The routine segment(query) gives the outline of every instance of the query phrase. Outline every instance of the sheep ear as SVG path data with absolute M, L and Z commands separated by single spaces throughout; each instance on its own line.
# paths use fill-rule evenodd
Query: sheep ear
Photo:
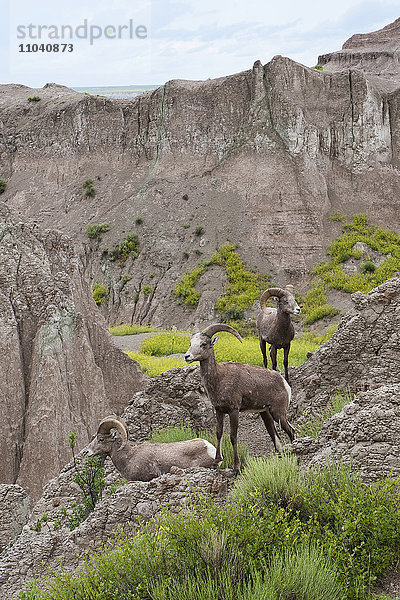
M 212 340 L 211 344 L 212 342 L 212 346 L 213 345 L 218 341 L 219 337 L 220 336 L 215 336 Z

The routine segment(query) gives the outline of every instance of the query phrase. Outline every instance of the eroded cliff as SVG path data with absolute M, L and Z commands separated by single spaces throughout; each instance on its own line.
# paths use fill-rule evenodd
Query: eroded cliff
M 211 81 L 170 81 L 158 89 L 131 100 L 113 100 L 79 94 L 53 83 L 33 92 L 23 86 L 4 86 L 0 89 L 1 175 L 9 183 L 3 198 L 29 218 L 67 232 L 76 240 L 87 242 L 93 277 L 110 286 L 106 312 L 108 320 L 144 320 L 163 325 L 188 325 L 196 319 L 192 309 L 176 304 L 170 293 L 182 273 L 198 264 L 200 251 L 206 259 L 227 239 L 240 243 L 240 253 L 252 268 L 271 272 L 279 282 L 300 284 L 307 280 L 310 267 L 322 259 L 339 226 L 328 219 L 334 212 L 366 212 L 374 222 L 400 230 L 397 202 L 399 195 L 399 77 L 394 66 L 397 57 L 385 54 L 380 69 L 391 73 L 390 89 L 378 84 L 376 74 L 352 64 L 316 71 L 277 55 L 264 67 L 258 60 L 252 70 Z M 121 241 L 131 230 L 138 234 L 141 250 L 138 258 L 111 262 L 102 251 Z M 397 23 L 363 41 L 365 50 L 383 37 L 392 46 L 397 34 Z M 90 243 L 86 233 L 87 224 L 109 222 L 110 230 Z M 94 198 L 86 197 L 81 184 L 90 176 L 97 192 Z M 26 101 L 34 93 L 42 98 L 38 103 Z M 199 281 L 200 288 L 212 291 L 208 281 Z M 199 226 L 204 227 L 200 236 L 194 233 Z M 129 281 L 120 280 L 123 274 L 131 276 Z

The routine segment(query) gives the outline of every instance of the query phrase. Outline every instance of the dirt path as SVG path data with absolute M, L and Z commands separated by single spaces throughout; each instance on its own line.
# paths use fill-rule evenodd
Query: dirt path
M 119 348 L 124 351 L 140 352 L 140 347 L 142 342 L 146 339 L 155 335 L 157 335 L 162 332 L 149 332 L 147 333 L 142 333 L 130 335 L 118 336 L 112 336 L 112 342 Z

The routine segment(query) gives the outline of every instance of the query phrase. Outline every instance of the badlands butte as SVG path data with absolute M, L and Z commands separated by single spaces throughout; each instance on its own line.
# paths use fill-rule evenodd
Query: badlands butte
M 0 583 L 7 598 L 40 572 L 44 550 L 28 528 L 17 538 L 24 524 L 53 507 L 53 498 L 67 496 L 71 481 L 70 450 L 65 442 L 70 430 L 77 431 L 77 451 L 86 446 L 100 419 L 110 413 L 124 414 L 134 442 L 146 440 L 154 429 L 184 422 L 200 429 L 214 427 L 214 415 L 202 387 L 197 366 L 170 371 L 150 381 L 135 363 L 113 345 L 106 325 L 130 321 L 182 328 L 220 318 L 213 308 L 227 281 L 221 268 L 215 264 L 200 278 L 201 301 L 196 309 L 177 302 L 171 292 L 181 277 L 228 241 L 238 245 L 238 253 L 250 268 L 270 275 L 277 285 L 293 284 L 300 292 L 309 289 L 311 267 L 326 258 L 326 251 L 343 226 L 330 218 L 336 214 L 366 213 L 371 222 L 400 233 L 400 52 L 398 48 L 399 19 L 380 31 L 351 37 L 340 51 L 318 57 L 319 69 L 309 68 L 279 55 L 242 73 L 208 81 L 173 81 L 131 100 L 114 100 L 82 94 L 53 83 L 35 90 L 16 84 L 0 86 L 0 176 L 7 184 L 0 203 L 1 266 L 0 271 L 0 448 L 0 500 L 7 518 L 0 537 L 1 549 L 16 537 L 0 563 Z M 350 310 L 331 339 L 302 366 L 292 370 L 293 398 L 290 417 L 295 421 L 310 410 L 323 408 L 338 388 L 357 393 L 356 399 L 324 427 L 319 440 L 297 440 L 292 448 L 305 464 L 322 464 L 327 457 L 352 459 L 367 482 L 387 473 L 399 474 L 399 333 L 400 279 L 395 277 L 367 296 L 358 292 L 346 301 Z M 146 488 L 145 511 L 137 510 L 144 487 L 134 483 L 123 491 L 135 517 L 148 518 L 159 510 L 152 491 L 172 488 L 167 476 Z M 238 434 L 256 454 L 271 452 L 264 428 L 250 416 L 242 416 Z M 190 474 L 174 473 L 181 490 L 203 479 L 204 489 L 227 492 L 226 473 Z M 109 251 L 134 232 L 140 249 L 124 261 L 110 260 Z M 92 296 L 92 285 L 98 281 L 110 290 L 105 302 L 97 309 Z M 48 534 L 48 554 L 55 558 L 67 539 Z M 70 568 L 77 566 L 76 554 L 84 548 L 68 537 Z M 102 235 L 90 240 L 87 226 L 108 223 Z M 29 510 L 41 496 L 43 488 L 59 472 L 32 514 Z M 86 195 L 83 183 L 90 178 L 96 194 Z M 94 548 L 87 523 L 87 538 Z
M 252 269 L 271 274 L 276 283 L 307 287 L 310 269 L 326 257 L 326 249 L 342 228 L 329 219 L 334 213 L 366 213 L 372 222 L 400 231 L 399 193 L 400 127 L 399 115 L 400 76 L 398 44 L 400 19 L 376 33 L 352 36 L 340 51 L 318 58 L 324 70 L 309 68 L 279 55 L 263 66 L 258 60 L 250 70 L 211 81 L 169 81 L 158 89 L 127 101 L 85 95 L 52 83 L 36 91 L 21 85 L 0 86 L 0 177 L 8 182 L 1 200 L 21 214 L 21 220 L 33 221 L 43 228 L 57 228 L 79 245 L 83 244 L 91 281 L 99 281 L 111 289 L 103 312 L 108 322 L 144 320 L 158 326 L 187 326 L 208 316 L 225 282 L 216 266 L 201 279 L 203 298 L 198 313 L 174 300 L 170 294 L 182 273 L 195 267 L 201 258 L 208 258 L 227 240 L 239 245 L 240 255 Z M 121 266 L 104 258 L 103 250 L 120 243 L 131 232 L 138 234 L 140 255 Z M 109 223 L 110 230 L 91 242 L 87 235 L 88 224 Z M 82 185 L 87 178 L 93 181 L 95 197 L 86 196 Z M 122 273 L 133 277 L 122 285 Z M 41 97 L 39 102 L 27 102 L 31 96 Z M 151 294 L 143 294 L 144 285 L 152 288 Z

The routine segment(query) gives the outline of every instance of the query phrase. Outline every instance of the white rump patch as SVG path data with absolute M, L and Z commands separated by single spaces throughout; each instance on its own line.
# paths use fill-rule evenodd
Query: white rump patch
M 283 381 L 288 394 L 288 406 L 290 405 L 291 397 L 292 391 L 291 393 L 291 388 L 284 377 L 282 376 Z
M 203 439 L 208 455 L 213 459 L 215 459 L 216 452 L 216 448 L 208 441 Z

